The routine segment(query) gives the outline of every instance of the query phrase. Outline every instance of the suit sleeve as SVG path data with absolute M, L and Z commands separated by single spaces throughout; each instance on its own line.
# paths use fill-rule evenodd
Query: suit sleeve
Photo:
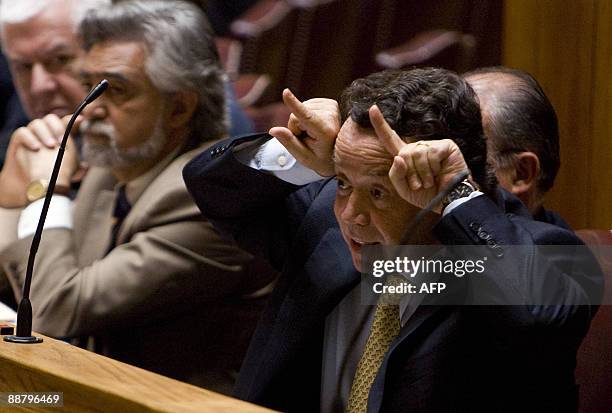
M 446 245 L 482 245 L 483 249 L 491 251 L 492 259 L 488 260 L 486 277 L 482 283 L 475 284 L 478 289 L 473 292 L 475 300 L 501 305 L 492 313 L 496 321 L 504 320 L 499 325 L 518 327 L 541 325 L 560 330 L 577 329 L 579 337 L 584 335 L 601 299 L 603 280 L 601 270 L 595 258 L 573 232 L 559 227 L 535 221 L 521 216 L 505 213 L 488 197 L 482 195 L 458 207 L 442 219 L 435 229 L 436 236 Z M 488 294 L 484 298 L 478 294 Z
M 274 176 L 251 168 L 238 161 L 233 153 L 233 148 L 242 143 L 259 139 L 264 142 L 271 137 L 266 134 L 256 134 L 224 141 L 203 152 L 187 164 L 182 174 L 188 189 L 205 217 L 210 220 L 222 231 L 230 234 L 242 248 L 269 261 L 276 269 L 280 269 L 292 244 L 293 238 L 312 202 L 323 185 L 320 181 L 304 186 L 293 185 Z

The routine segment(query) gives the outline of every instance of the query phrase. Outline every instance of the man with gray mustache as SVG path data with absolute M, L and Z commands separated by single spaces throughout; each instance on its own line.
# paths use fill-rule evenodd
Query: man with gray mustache
M 82 150 L 82 157 L 95 165 L 101 166 L 126 165 L 155 157 L 163 148 L 166 138 L 160 119 L 158 119 L 153 131 L 148 140 L 139 145 L 124 149 L 118 148 L 117 143 L 116 130 L 113 125 L 105 121 L 98 120 L 94 121 L 85 120 L 81 125 L 80 130 L 82 134 L 89 136 L 95 135 L 107 140 L 109 143 L 101 143 L 97 142 L 92 138 L 84 140 Z
M 110 85 L 104 94 L 86 108 L 78 122 L 83 139 L 82 158 L 91 165 L 74 202 L 60 193 L 53 196 L 39 251 L 31 288 L 35 331 L 56 337 L 74 339 L 103 354 L 175 378 L 225 393 L 230 391 L 259 314 L 263 288 L 271 282 L 272 273 L 255 265 L 252 257 L 221 237 L 201 215 L 181 179 L 182 168 L 192 157 L 214 141 L 227 136 L 226 107 L 222 73 L 211 31 L 203 13 L 195 6 L 185 1 L 138 0 L 122 2 L 87 14 L 80 27 L 85 53 L 80 71 L 83 84 L 88 90 L 106 78 Z M 22 148 L 7 159 L 8 170 L 18 171 L 9 178 L 21 191 L 9 202 L 25 207 L 19 218 L 19 240 L 0 252 L 0 278 L 6 276 L 18 299 L 20 295 L 28 249 L 42 207 L 44 188 L 57 152 L 42 146 L 37 152 Z M 59 188 L 67 187 L 80 162 L 72 141 L 67 147 L 58 181 Z M 61 136 L 65 124 L 43 120 L 23 132 Z

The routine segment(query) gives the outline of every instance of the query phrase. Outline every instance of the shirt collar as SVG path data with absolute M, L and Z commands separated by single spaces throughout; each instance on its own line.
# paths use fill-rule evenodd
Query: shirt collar
M 143 174 L 126 183 L 126 197 L 130 205 L 134 205 L 154 179 L 175 159 L 181 148 L 177 148 L 160 161 L 152 168 Z

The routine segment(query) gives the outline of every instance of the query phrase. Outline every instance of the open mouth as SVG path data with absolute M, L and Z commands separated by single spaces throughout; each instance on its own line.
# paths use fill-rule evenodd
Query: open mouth
M 360 248 L 364 246 L 371 245 L 377 245 L 381 243 L 379 242 L 369 242 L 358 240 L 352 238 L 350 239 L 351 245 L 352 247 L 356 248 Z

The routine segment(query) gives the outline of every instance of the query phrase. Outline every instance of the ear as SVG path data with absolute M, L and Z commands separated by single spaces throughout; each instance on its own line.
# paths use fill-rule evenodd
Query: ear
M 511 193 L 520 197 L 524 196 L 531 197 L 537 192 L 537 183 L 540 172 L 540 162 L 538 156 L 532 152 L 521 152 L 516 155 L 515 172 L 511 183 Z
M 199 97 L 196 92 L 184 91 L 172 93 L 169 99 L 169 103 L 166 109 L 166 124 L 172 128 L 178 128 L 186 126 L 191 120 L 197 107 Z

